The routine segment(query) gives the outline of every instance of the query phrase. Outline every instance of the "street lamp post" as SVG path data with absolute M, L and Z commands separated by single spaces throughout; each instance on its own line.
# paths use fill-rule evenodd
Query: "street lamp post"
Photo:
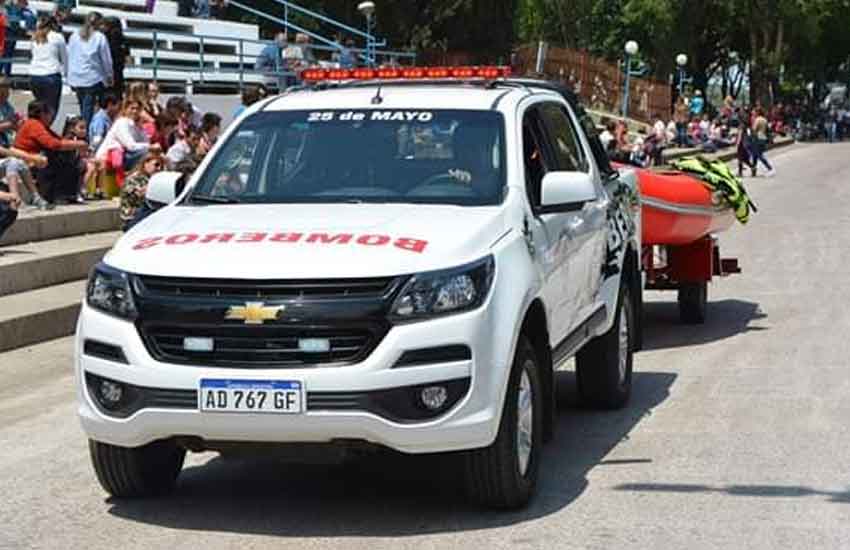
M 637 54 L 639 50 L 638 42 L 631 40 L 626 43 L 624 48 L 625 54 L 625 85 L 622 110 L 623 116 L 625 119 L 628 115 L 630 88 L 631 66 L 631 58 Z
M 676 58 L 676 62 L 678 74 L 678 93 L 680 98 L 684 92 L 685 74 L 685 66 L 687 65 L 688 59 L 687 55 L 683 53 L 679 53 Z
M 376 7 L 374 2 L 370 1 L 363 1 L 358 4 L 357 9 L 366 17 L 366 61 L 368 66 L 373 67 L 376 61 L 376 41 L 374 35 L 374 30 L 375 24 L 374 15 Z

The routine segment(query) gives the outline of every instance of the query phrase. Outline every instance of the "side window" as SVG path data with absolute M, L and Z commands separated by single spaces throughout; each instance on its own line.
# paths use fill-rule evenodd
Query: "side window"
M 536 108 L 527 110 L 523 118 L 522 130 L 524 167 L 525 171 L 526 190 L 529 202 L 533 206 L 539 205 L 541 199 L 542 179 L 548 171 L 546 160 L 544 154 L 544 147 L 539 120 Z
M 559 171 L 575 171 L 586 172 L 590 169 L 578 136 L 564 107 L 556 103 L 546 103 L 540 108 L 540 113 L 550 139 L 555 162 Z
M 240 194 L 247 191 L 253 165 L 252 161 L 258 148 L 259 140 L 258 134 L 252 130 L 241 130 L 234 136 L 220 155 L 218 155 L 209 171 L 214 177 L 215 182 L 210 193 L 215 196 L 228 196 Z
M 599 133 L 593 120 L 581 107 L 576 113 L 588 139 L 592 155 L 604 179 L 618 174 L 611 166 L 608 155 L 599 137 Z

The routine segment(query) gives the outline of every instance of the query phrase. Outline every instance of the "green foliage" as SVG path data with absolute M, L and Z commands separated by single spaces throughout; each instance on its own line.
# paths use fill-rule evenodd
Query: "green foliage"
M 626 40 L 638 40 L 641 60 L 647 63 L 655 77 L 666 80 L 675 69 L 675 56 L 680 53 L 688 54 L 688 72 L 694 79 L 694 88 L 704 88 L 712 75 L 724 74 L 724 69 L 734 64 L 749 67 L 754 97 L 766 97 L 768 88 L 778 89 L 780 73 L 795 81 L 834 79 L 841 76 L 840 68 L 850 62 L 850 0 L 379 0 L 377 15 L 377 35 L 388 40 L 391 48 L 414 48 L 421 52 L 464 52 L 473 62 L 493 62 L 505 58 L 514 45 L 544 40 L 614 59 L 621 59 Z M 364 18 L 356 11 L 356 0 L 295 0 L 299 4 L 361 29 L 365 26 Z M 258 9 L 283 19 L 284 8 L 272 0 L 242 0 Z M 294 21 L 327 37 L 335 35 L 335 30 L 307 18 L 295 17 Z M 275 25 L 261 22 L 267 35 L 276 30 Z
M 768 100 L 766 89 L 777 89 L 780 72 L 793 78 L 821 79 L 840 77 L 839 68 L 850 61 L 850 0 L 521 0 L 518 10 L 518 34 L 521 40 L 547 40 L 559 45 L 588 50 L 612 59 L 620 59 L 625 41 L 636 40 L 640 45 L 642 59 L 648 62 L 656 77 L 666 79 L 675 69 L 675 56 L 682 52 L 688 56 L 688 72 L 694 79 L 694 88 L 704 88 L 709 79 L 731 65 L 749 67 L 755 98 Z

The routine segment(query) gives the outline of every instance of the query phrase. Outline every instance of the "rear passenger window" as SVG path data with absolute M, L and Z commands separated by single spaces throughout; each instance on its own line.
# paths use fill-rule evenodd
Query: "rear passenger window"
M 541 106 L 540 113 L 550 139 L 554 159 L 557 164 L 556 171 L 574 171 L 587 172 L 589 168 L 588 163 L 576 132 L 563 106 L 556 103 L 546 103 Z

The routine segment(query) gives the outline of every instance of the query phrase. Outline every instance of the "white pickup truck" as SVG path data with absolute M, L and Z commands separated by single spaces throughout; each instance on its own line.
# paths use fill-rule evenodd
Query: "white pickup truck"
M 641 275 L 635 182 L 611 169 L 585 114 L 566 91 L 546 82 L 506 78 L 477 78 L 473 68 L 461 78 L 322 81 L 255 105 L 233 124 L 185 187 L 178 184 L 179 174 L 159 173 L 149 182 L 147 201 L 163 206 L 124 235 L 92 273 L 77 329 L 75 362 L 81 423 L 89 439 L 93 466 L 105 491 L 122 498 L 170 491 L 179 475 L 186 452 L 298 445 L 385 447 L 407 453 L 458 452 L 470 497 L 491 507 L 522 507 L 534 494 L 544 442 L 552 437 L 555 412 L 554 373 L 575 355 L 579 394 L 590 406 L 621 408 L 630 396 L 633 352 L 640 342 Z

